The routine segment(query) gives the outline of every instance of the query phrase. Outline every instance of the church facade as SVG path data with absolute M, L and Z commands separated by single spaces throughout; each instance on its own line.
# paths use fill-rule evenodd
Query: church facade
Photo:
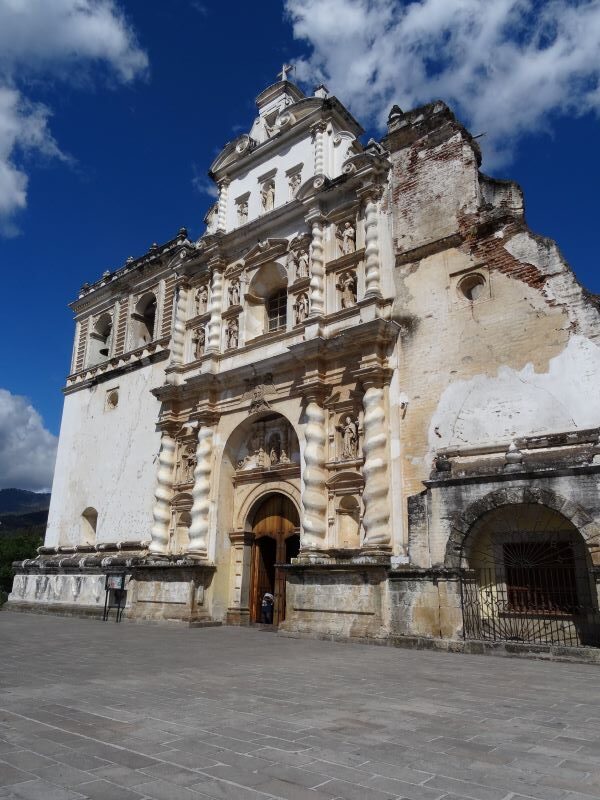
M 519 186 L 482 175 L 478 144 L 442 101 L 407 112 L 393 107 L 384 139 L 361 144 L 362 126 L 323 86 L 307 97 L 285 77 L 259 94 L 252 129 L 225 146 L 210 168 L 220 194 L 205 218 L 206 230 L 196 242 L 185 231 L 83 288 L 71 306 L 77 322 L 46 538 L 37 558 L 19 563 L 9 604 L 16 608 L 87 614 L 102 613 L 108 576 L 122 577 L 126 617 L 203 625 L 260 623 L 263 594 L 274 594 L 274 624 L 289 634 L 365 639 L 403 638 L 522 642 L 580 647 L 600 645 L 599 587 L 600 583 L 600 324 L 598 299 L 582 288 L 552 242 L 528 230 Z

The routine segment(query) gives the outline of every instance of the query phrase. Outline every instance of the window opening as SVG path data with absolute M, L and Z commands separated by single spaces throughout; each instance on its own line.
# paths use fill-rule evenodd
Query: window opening
M 268 330 L 271 332 L 285 328 L 287 323 L 287 290 L 283 289 L 275 293 L 268 299 L 267 304 Z

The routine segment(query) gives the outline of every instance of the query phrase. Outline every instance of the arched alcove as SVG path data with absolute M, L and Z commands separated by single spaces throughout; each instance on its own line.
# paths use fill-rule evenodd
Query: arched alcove
M 260 267 L 252 278 L 245 298 L 246 302 L 245 323 L 245 341 L 247 342 L 265 333 L 286 329 L 289 317 L 287 287 L 288 283 L 287 272 L 283 266 L 273 261 Z
M 111 353 L 112 339 L 112 316 L 107 312 L 101 315 L 95 323 L 91 332 L 90 337 L 88 353 L 88 364 L 93 365 L 109 358 Z
M 92 507 L 88 507 L 81 513 L 80 538 L 80 544 L 88 546 L 96 544 L 98 511 Z
M 469 638 L 565 645 L 600 645 L 600 619 L 597 594 L 589 550 L 583 537 L 575 525 L 557 510 L 535 503 L 507 503 L 484 513 L 475 521 L 462 542 L 460 557 L 462 593 L 465 634 Z
M 133 350 L 150 342 L 155 338 L 156 318 L 157 302 L 156 295 L 152 292 L 148 292 L 139 299 L 131 316 L 132 324 L 132 331 L 131 336 Z

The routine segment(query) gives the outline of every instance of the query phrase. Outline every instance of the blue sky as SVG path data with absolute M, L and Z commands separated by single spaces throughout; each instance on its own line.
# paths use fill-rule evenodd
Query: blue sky
M 297 74 L 308 90 L 321 77 L 374 135 L 394 100 L 406 108 L 439 96 L 449 101 L 475 133 L 482 133 L 488 172 L 518 181 L 525 191 L 527 220 L 535 231 L 556 239 L 580 280 L 592 291 L 600 292 L 597 264 L 597 187 L 600 182 L 598 69 L 600 34 L 600 9 L 597 2 L 559 2 L 560 18 L 545 19 L 534 1 L 527 16 L 515 21 L 513 0 L 497 0 L 508 15 L 491 31 L 484 1 L 475 0 L 420 0 L 409 7 L 395 0 L 297 0 L 259 4 L 180 0 L 83 0 L 91 15 L 102 13 L 84 41 L 65 41 L 64 15 L 77 5 L 73 0 L 23 0 L 32 14 L 48 14 L 39 35 L 49 52 L 40 54 L 34 30 L 26 41 L 13 30 L 10 54 L 0 61 L 0 87 L 17 94 L 30 128 L 2 142 L 2 94 L 0 98 L 0 262 L 3 274 L 2 353 L 0 381 L 0 485 L 40 487 L 48 483 L 48 464 L 58 431 L 62 406 L 61 390 L 69 365 L 74 330 L 68 305 L 83 282 L 97 279 L 105 269 L 113 270 L 151 245 L 171 238 L 183 224 L 195 238 L 203 231 L 202 219 L 212 199 L 205 192 L 207 169 L 222 145 L 252 124 L 255 95 L 275 79 L 284 60 L 298 64 Z M 3 161 L 27 178 L 27 189 L 11 194 L 2 178 Z M 557 46 L 554 58 L 539 68 L 541 26 Z M 588 33 L 580 62 L 568 49 L 572 41 L 582 43 L 578 20 L 595 31 L 596 40 Z M 441 80 L 438 62 L 428 85 L 427 67 L 433 49 L 443 61 Z M 474 54 L 465 77 L 464 38 L 471 42 Z M 8 0 L 0 0 L 0 55 L 3 17 L 11 14 Z M 441 19 L 453 3 L 459 9 L 450 20 Z M 473 76 L 478 76 L 482 85 L 474 93 Z

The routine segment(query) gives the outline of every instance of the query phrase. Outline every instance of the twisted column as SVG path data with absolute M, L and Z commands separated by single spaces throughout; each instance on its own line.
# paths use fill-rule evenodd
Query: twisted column
M 390 543 L 390 524 L 388 458 L 388 427 L 386 419 L 385 402 L 383 383 L 382 379 L 373 379 L 368 382 L 363 380 L 366 390 L 363 398 L 364 416 L 364 437 L 363 450 L 365 457 L 363 472 L 365 483 L 363 495 L 365 510 L 363 521 L 365 532 L 364 547 L 387 547 Z
M 305 432 L 305 439 L 302 501 L 303 511 L 301 543 L 302 550 L 312 550 L 321 548 L 326 544 L 327 522 L 327 499 L 326 490 L 327 472 L 325 468 L 325 455 L 326 433 L 325 423 L 326 417 L 320 395 L 309 395 L 306 410 L 307 422 Z
M 314 144 L 314 173 L 316 177 L 325 173 L 324 164 L 324 143 L 323 138 L 326 127 L 325 122 L 319 121 L 312 126 L 312 133 Z
M 206 352 L 219 352 L 221 345 L 222 307 L 223 299 L 223 266 L 219 264 L 214 266 L 212 271 L 211 286 L 210 311 L 211 316 L 208 325 L 208 331 Z
M 219 194 L 217 216 L 217 231 L 226 231 L 227 217 L 227 206 L 229 186 L 229 179 L 223 179 L 219 185 Z
M 171 501 L 173 493 L 173 484 L 176 459 L 176 443 L 174 438 L 168 430 L 162 430 L 161 443 L 158 461 L 157 481 L 153 511 L 154 524 L 151 530 L 151 543 L 148 551 L 157 555 L 166 555 L 169 548 L 169 532 L 171 517 Z
M 212 466 L 213 444 L 213 427 L 211 422 L 201 420 L 198 431 L 198 440 L 196 452 L 196 466 L 194 472 L 194 486 L 192 492 L 193 502 L 191 510 L 191 522 L 189 532 L 188 554 L 204 558 L 208 557 L 208 543 L 210 512 L 210 492 L 211 486 L 210 479 Z
M 184 361 L 185 334 L 186 330 L 185 325 L 187 313 L 188 287 L 181 284 L 178 288 L 178 292 L 174 324 L 170 347 L 171 353 L 171 365 L 181 365 Z M 173 384 L 178 383 L 181 377 L 175 373 L 169 373 L 167 377 L 167 382 Z
M 310 268 L 309 301 L 310 308 L 309 317 L 322 316 L 325 311 L 325 274 L 323 240 L 323 222 L 320 215 L 312 219 L 312 234 Z
M 381 277 L 378 232 L 378 206 L 379 192 L 372 192 L 366 196 L 365 213 L 365 297 L 382 297 L 380 282 Z

